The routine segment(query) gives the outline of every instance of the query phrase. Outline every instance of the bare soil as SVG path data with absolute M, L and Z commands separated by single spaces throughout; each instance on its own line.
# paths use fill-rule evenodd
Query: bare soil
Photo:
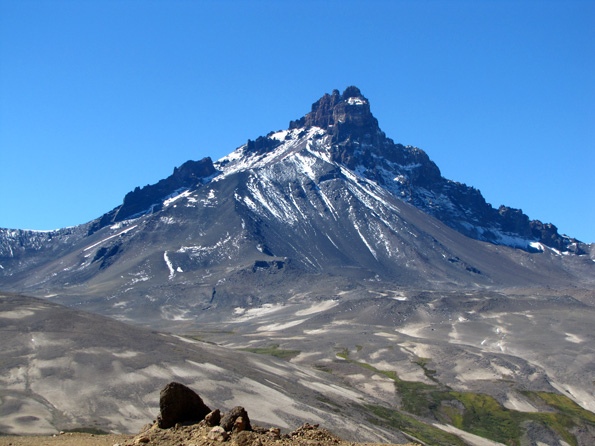
M 134 446 L 138 445 L 183 446 L 327 446 L 381 446 L 373 443 L 356 443 L 345 441 L 329 432 L 314 425 L 305 424 L 289 434 L 280 435 L 278 430 L 273 429 L 254 428 L 254 431 L 243 431 L 224 434 L 225 438 L 217 437 L 211 433 L 212 428 L 207 426 L 203 423 L 186 426 L 179 426 L 169 429 L 159 429 L 157 425 L 149 426 L 136 436 L 111 434 L 105 435 L 97 435 L 81 433 L 67 433 L 50 436 L 0 436 L 0 446 Z M 399 446 L 420 446 L 415 443 L 408 443 Z
M 114 434 L 104 435 L 96 435 L 80 433 L 64 433 L 66 434 L 47 436 L 0 436 L 0 446 L 92 446 L 112 446 L 116 444 L 123 445 L 135 438 L 130 435 L 118 435 Z

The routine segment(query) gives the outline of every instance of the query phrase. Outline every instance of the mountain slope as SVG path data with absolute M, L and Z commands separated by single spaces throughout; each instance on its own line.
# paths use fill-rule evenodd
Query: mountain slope
M 0 330 L 3 340 L 0 350 L 0 433 L 33 434 L 46 434 L 72 428 L 90 428 L 120 432 L 135 433 L 159 413 L 159 391 L 172 380 L 186 383 L 198 392 L 208 405 L 227 411 L 238 404 L 246 407 L 254 423 L 270 423 L 288 429 L 305 422 L 318 422 L 334 428 L 348 438 L 362 440 L 404 442 L 403 435 L 375 427 L 364 419 L 365 412 L 355 410 L 332 413 L 326 409 L 329 401 L 338 406 L 358 403 L 364 395 L 339 383 L 332 376 L 283 361 L 226 349 L 191 339 L 153 332 L 29 297 L 1 293 L 0 298 Z M 327 402 L 320 401 L 323 394 Z

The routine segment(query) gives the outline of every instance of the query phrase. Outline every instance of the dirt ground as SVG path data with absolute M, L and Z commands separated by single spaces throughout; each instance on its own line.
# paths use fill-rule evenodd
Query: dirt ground
M 289 434 L 281 435 L 273 429 L 236 432 L 230 434 L 223 432 L 211 432 L 212 429 L 202 424 L 186 426 L 179 426 L 169 429 L 160 429 L 156 426 L 152 426 L 135 436 L 127 435 L 97 435 L 78 433 L 67 433 L 51 436 L 0 436 L 0 446 L 134 446 L 138 445 L 183 446 L 327 446 L 381 446 L 370 443 L 356 443 L 344 441 L 325 430 L 308 424 L 302 426 Z M 399 446 L 418 446 L 415 442 Z
M 92 446 L 112 446 L 119 443 L 122 446 L 134 438 L 132 435 L 117 435 L 113 434 L 105 435 L 96 435 L 77 433 L 66 433 L 66 434 L 51 436 L 0 436 L 0 446 Z

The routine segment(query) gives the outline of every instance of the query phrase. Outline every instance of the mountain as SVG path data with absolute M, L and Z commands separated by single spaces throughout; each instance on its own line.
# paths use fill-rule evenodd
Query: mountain
M 107 294 L 130 303 L 130 293 L 164 300 L 175 286 L 197 295 L 205 308 L 217 298 L 246 299 L 245 283 L 257 288 L 265 269 L 269 280 L 276 274 L 285 285 L 293 280 L 298 288 L 320 288 L 320 282 L 335 281 L 339 287 L 352 287 L 366 279 L 426 288 L 494 285 L 567 284 L 592 279 L 591 246 L 557 233 L 555 226 L 531 220 L 519 210 L 488 205 L 478 190 L 442 177 L 437 166 L 418 148 L 396 144 L 384 134 L 370 111 L 369 102 L 355 86 L 323 96 L 304 117 L 290 123 L 289 128 L 251 140 L 215 163 L 209 158 L 184 163 L 166 179 L 128 193 L 120 206 L 87 224 L 51 232 L 0 230 L 0 287 L 43 295 L 52 293 Z
M 199 338 L 229 349 L 243 349 L 273 355 L 295 352 L 289 363 L 328 372 L 365 396 L 377 422 L 431 442 L 416 421 L 452 432 L 474 445 L 471 434 L 503 443 L 567 441 L 585 445 L 595 438 L 595 396 L 589 391 L 595 378 L 595 342 L 591 329 L 595 316 L 595 247 L 558 233 L 554 225 L 533 221 L 519 210 L 488 205 L 477 189 L 443 178 L 438 168 L 421 149 L 394 143 L 380 129 L 367 100 L 355 86 L 322 96 L 305 116 L 289 123 L 288 128 L 249 141 L 219 160 L 187 161 L 163 181 L 128 192 L 120 206 L 84 225 L 47 232 L 0 229 L 0 290 L 24 293 L 133 324 Z M 484 423 L 487 406 L 498 412 L 499 422 Z
M 560 235 L 554 225 L 530 219 L 520 210 L 502 206 L 497 209 L 488 204 L 477 189 L 443 178 L 439 169 L 421 149 L 394 143 L 380 129 L 370 110 L 369 102 L 356 87 L 348 87 L 342 95 L 336 90 L 330 95 L 326 94 L 313 105 L 310 113 L 298 120 L 290 122 L 289 131 L 277 132 L 247 143 L 230 157 L 225 157 L 214 166 L 209 157 L 197 162 L 189 161 L 175 170 L 172 176 L 154 185 L 138 188 L 125 196 L 123 204 L 102 218 L 99 225 L 121 221 L 147 212 L 160 205 L 165 197 L 183 189 L 189 189 L 201 183 L 207 183 L 219 174 L 230 170 L 229 165 L 239 165 L 244 170 L 261 155 L 287 152 L 286 141 L 293 140 L 292 146 L 300 146 L 299 139 L 306 138 L 302 143 L 309 144 L 324 137 L 325 141 L 315 145 L 317 157 L 333 165 L 324 168 L 336 169 L 342 167 L 381 186 L 397 197 L 410 203 L 458 231 L 472 238 L 529 250 L 543 250 L 545 246 L 563 252 L 586 254 L 587 247 L 575 239 Z M 328 180 L 324 176 L 312 179 L 318 182 Z M 320 129 L 312 135 L 307 134 L 311 129 Z M 237 161 L 238 154 L 242 161 Z

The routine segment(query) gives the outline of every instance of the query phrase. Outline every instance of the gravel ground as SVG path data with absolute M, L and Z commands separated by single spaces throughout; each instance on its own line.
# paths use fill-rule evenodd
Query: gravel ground
M 134 437 L 129 435 L 97 435 L 77 433 L 68 433 L 52 436 L 0 436 L 0 446 L 134 446 L 138 445 L 181 446 L 297 446 L 303 445 L 314 446 L 381 446 L 373 443 L 356 443 L 344 441 L 329 432 L 314 425 L 305 424 L 289 434 L 281 435 L 273 429 L 265 430 L 256 428 L 252 432 L 245 431 L 231 433 L 211 432 L 211 428 L 201 423 L 195 425 L 174 427 L 170 429 L 160 429 L 155 425 L 145 430 Z M 399 446 L 419 446 L 414 443 Z
M 116 444 L 124 445 L 132 440 L 134 436 L 128 435 L 117 435 L 113 434 L 105 435 L 97 435 L 78 433 L 66 433 L 61 435 L 45 436 L 0 436 L 0 446 L 83 446 L 112 446 Z

